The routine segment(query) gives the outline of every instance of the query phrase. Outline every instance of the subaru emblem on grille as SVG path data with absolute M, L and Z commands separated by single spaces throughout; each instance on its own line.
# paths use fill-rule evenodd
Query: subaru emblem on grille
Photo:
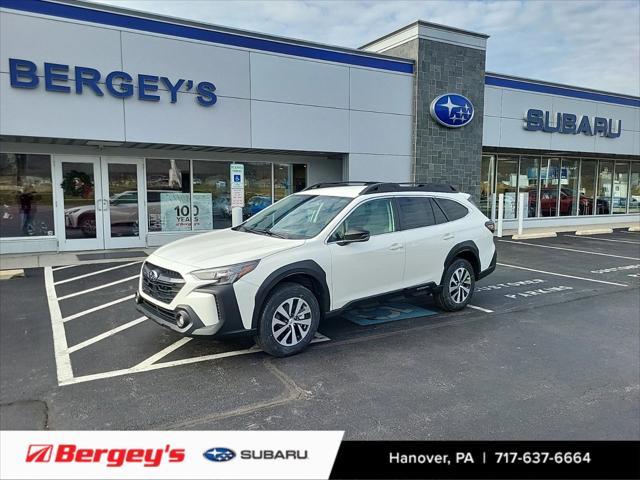
M 159 274 L 157 270 L 153 270 L 149 271 L 149 278 L 154 281 L 158 280 L 159 276 Z

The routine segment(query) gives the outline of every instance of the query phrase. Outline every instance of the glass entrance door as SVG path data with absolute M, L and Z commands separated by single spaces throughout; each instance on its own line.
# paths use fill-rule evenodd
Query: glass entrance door
M 101 157 L 101 164 L 103 197 L 101 201 L 101 209 L 103 220 L 104 248 L 123 248 L 144 246 L 144 240 L 146 232 L 146 225 L 142 190 L 144 186 L 143 173 L 143 159 L 112 157 Z
M 143 161 L 139 159 L 108 157 L 74 156 L 55 156 L 54 163 L 57 193 L 56 208 L 56 231 L 60 233 L 60 250 L 92 250 L 143 246 L 146 235 L 146 222 L 140 220 L 144 218 L 143 203 Z

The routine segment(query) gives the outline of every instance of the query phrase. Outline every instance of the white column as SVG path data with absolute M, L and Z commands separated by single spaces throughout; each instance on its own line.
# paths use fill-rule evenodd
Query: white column
M 502 238 L 503 228 L 504 203 L 504 194 L 500 193 L 498 197 L 498 206 L 497 229 L 497 236 Z
M 524 210 L 527 193 L 520 193 L 518 213 L 518 235 L 522 235 L 523 229 Z

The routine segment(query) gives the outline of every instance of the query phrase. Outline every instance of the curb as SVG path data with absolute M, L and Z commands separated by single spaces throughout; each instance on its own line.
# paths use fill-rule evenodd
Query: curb
M 579 236 L 586 235 L 607 234 L 613 233 L 613 229 L 611 228 L 598 228 L 594 229 L 576 230 L 575 235 Z
M 640 232 L 640 226 L 636 227 L 629 227 L 628 230 L 630 232 Z
M 12 269 L 8 270 L 0 270 L 0 280 L 8 280 L 14 278 L 20 277 L 24 277 L 25 276 L 24 271 L 23 269 Z
M 511 236 L 512 240 L 522 240 L 542 238 L 553 238 L 557 237 L 557 233 L 553 232 L 547 232 L 545 233 L 531 233 L 527 234 L 523 233 L 524 234 L 519 235 L 517 234 Z

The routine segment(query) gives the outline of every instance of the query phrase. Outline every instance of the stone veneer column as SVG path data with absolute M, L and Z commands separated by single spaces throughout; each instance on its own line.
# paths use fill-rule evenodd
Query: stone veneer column
M 366 50 L 412 59 L 416 62 L 414 88 L 414 124 L 413 128 L 414 154 L 412 166 L 412 175 L 415 182 L 449 183 L 462 191 L 471 194 L 475 200 L 479 199 L 481 167 L 484 95 L 484 82 L 486 47 L 486 35 L 454 29 L 449 27 L 419 21 L 362 47 Z M 440 125 L 430 116 L 430 105 L 434 98 L 445 93 L 455 93 L 463 95 L 470 99 L 475 108 L 474 119 L 470 124 L 460 128 L 448 128 Z

